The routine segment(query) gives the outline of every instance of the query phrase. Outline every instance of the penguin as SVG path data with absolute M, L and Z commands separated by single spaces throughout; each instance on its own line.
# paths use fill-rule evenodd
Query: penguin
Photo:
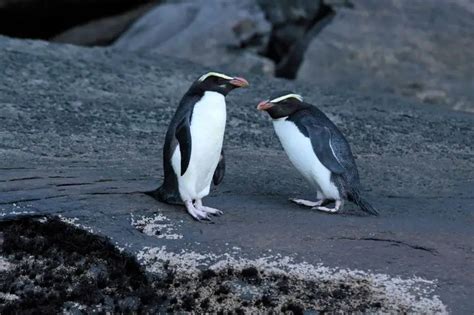
M 281 92 L 266 100 L 259 103 L 257 109 L 268 113 L 272 119 L 274 129 L 287 155 L 294 166 L 315 189 L 317 193 L 317 201 L 298 199 L 289 199 L 295 203 L 328 213 L 335 213 L 341 210 L 346 200 L 356 203 L 362 210 L 372 215 L 378 215 L 378 211 L 365 200 L 361 195 L 360 183 L 358 170 L 349 143 L 341 132 L 336 126 L 324 113 L 314 106 L 304 102 L 301 95 L 290 92 Z M 331 201 L 335 201 L 334 209 L 324 205 Z
M 210 193 L 211 180 L 216 186 L 223 180 L 225 169 L 225 160 L 222 148 L 226 121 L 226 104 L 225 97 L 231 91 L 237 88 L 247 87 L 249 83 L 243 78 L 230 76 L 215 72 L 209 72 L 198 78 L 191 86 L 182 98 L 171 121 L 166 134 L 163 150 L 163 158 L 164 180 L 161 186 L 157 189 L 147 193 L 159 201 L 171 204 L 184 204 L 189 214 L 198 221 L 203 219 L 210 220 L 210 215 L 221 215 L 223 211 L 204 206 L 201 200 Z

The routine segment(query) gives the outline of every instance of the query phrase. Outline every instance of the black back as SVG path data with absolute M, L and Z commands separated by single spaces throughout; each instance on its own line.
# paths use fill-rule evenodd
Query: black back
M 342 177 L 334 179 L 336 183 L 342 180 L 341 182 L 344 194 L 351 191 L 350 187 L 357 188 L 360 186 L 359 176 L 356 164 L 349 144 L 344 136 L 333 122 L 321 111 L 317 108 L 304 102 L 301 109 L 288 116 L 288 120 L 294 122 L 300 131 L 311 140 L 315 153 L 324 165 L 332 171 L 334 177 Z M 329 159 L 324 159 L 323 154 L 331 155 L 338 163 L 324 162 Z M 315 142 L 325 148 L 316 152 L 315 147 Z M 324 149 L 324 153 L 320 152 Z

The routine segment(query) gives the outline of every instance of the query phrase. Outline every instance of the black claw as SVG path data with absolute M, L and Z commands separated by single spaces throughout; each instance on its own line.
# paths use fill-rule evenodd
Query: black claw
M 211 217 L 207 216 L 203 217 L 203 220 L 209 221 L 212 222 L 212 221 Z

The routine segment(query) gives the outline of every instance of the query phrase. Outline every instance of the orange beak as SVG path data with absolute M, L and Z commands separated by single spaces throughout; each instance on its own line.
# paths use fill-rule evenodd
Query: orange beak
M 273 104 L 267 100 L 260 102 L 257 107 L 258 110 L 263 111 L 267 110 L 272 107 L 273 107 Z
M 249 86 L 249 82 L 245 79 L 240 77 L 234 77 L 233 79 L 229 81 L 230 83 L 231 84 L 240 88 L 244 87 L 248 87 Z

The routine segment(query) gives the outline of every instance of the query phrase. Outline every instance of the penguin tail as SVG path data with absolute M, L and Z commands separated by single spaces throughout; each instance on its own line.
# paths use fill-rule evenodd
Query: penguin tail
M 362 211 L 363 211 L 371 215 L 378 216 L 379 212 L 364 198 L 363 198 L 358 190 L 352 192 L 352 201 L 358 205 Z
M 179 193 L 165 188 L 164 185 L 163 185 L 158 188 L 152 191 L 143 192 L 147 195 L 148 195 L 161 202 L 177 205 L 182 205 L 183 203 L 179 194 Z

